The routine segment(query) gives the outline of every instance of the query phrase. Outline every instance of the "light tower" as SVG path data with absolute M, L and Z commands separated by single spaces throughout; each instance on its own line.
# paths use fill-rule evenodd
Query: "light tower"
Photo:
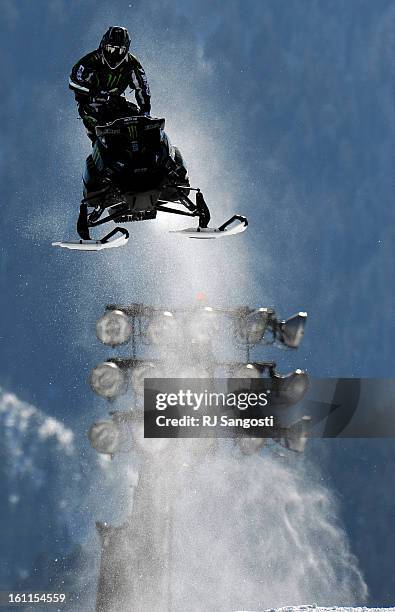
M 265 377 L 270 381 L 274 401 L 285 408 L 303 399 L 308 387 L 308 375 L 299 369 L 282 376 L 277 370 L 275 361 L 262 361 L 257 357 L 264 347 L 298 349 L 303 335 L 308 314 L 300 312 L 286 320 L 280 319 L 272 308 L 242 306 L 237 308 L 219 308 L 208 305 L 206 299 L 199 299 L 196 305 L 184 308 L 153 306 L 137 303 L 127 305 L 109 304 L 96 324 L 96 335 L 101 342 L 112 349 L 125 345 L 131 348 L 127 357 L 112 356 L 93 368 L 89 380 L 93 391 L 111 403 L 108 420 L 93 423 L 89 432 L 90 443 L 97 452 L 113 457 L 134 449 L 139 458 L 139 475 L 130 516 L 121 526 L 111 526 L 102 522 L 96 522 L 101 544 L 101 561 L 97 600 L 97 612 L 111 612 L 115 610 L 148 610 L 152 612 L 174 611 L 172 589 L 172 539 L 174 535 L 174 505 L 179 488 L 186 486 L 185 473 L 209 454 L 216 454 L 219 441 L 214 438 L 191 440 L 143 438 L 143 391 L 145 378 L 165 378 L 212 377 L 254 379 Z M 289 451 L 303 452 L 307 438 L 300 420 L 297 429 L 282 429 L 274 441 L 263 438 L 237 438 L 234 442 L 245 455 L 260 452 L 266 444 L 279 454 Z M 117 397 L 129 398 L 131 409 L 115 410 Z

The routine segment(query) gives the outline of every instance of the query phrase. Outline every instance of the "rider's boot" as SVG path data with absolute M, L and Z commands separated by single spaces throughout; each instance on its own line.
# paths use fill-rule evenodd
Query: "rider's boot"
M 96 222 L 101 216 L 106 208 L 109 208 L 118 205 L 122 205 L 126 204 L 126 200 L 125 200 L 121 191 L 119 188 L 109 183 L 107 187 L 103 189 L 100 195 L 100 201 L 88 215 L 88 221 L 90 224 Z
M 101 216 L 104 210 L 104 209 L 101 205 L 97 205 L 94 209 L 88 216 L 88 221 L 89 223 L 93 223 L 97 221 Z
M 103 195 L 103 207 L 106 208 L 119 204 L 126 204 L 126 201 L 120 189 L 109 181 L 107 189 Z

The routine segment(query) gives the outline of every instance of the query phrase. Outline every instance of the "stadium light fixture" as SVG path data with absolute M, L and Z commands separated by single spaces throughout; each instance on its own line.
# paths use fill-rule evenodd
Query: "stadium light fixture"
M 204 307 L 203 309 L 199 309 L 190 316 L 188 323 L 188 332 L 192 343 L 201 344 L 212 341 L 219 331 L 219 317 L 212 307 Z
M 89 381 L 92 390 L 100 396 L 110 400 L 114 399 L 119 395 L 126 391 L 127 385 L 127 379 L 125 373 L 114 362 L 104 362 L 92 369 Z
M 111 310 L 106 312 L 103 316 L 99 318 L 96 324 L 96 334 L 99 340 L 104 344 L 113 347 L 122 345 L 128 342 L 132 333 L 132 328 L 128 317 L 121 310 Z
M 298 369 L 293 372 L 284 376 L 277 374 L 274 375 L 273 380 L 273 388 L 271 396 L 271 404 L 277 404 L 292 405 L 301 401 L 307 392 L 309 385 L 309 377 L 305 371 Z
M 164 312 L 157 313 L 148 326 L 147 333 L 149 340 L 156 345 L 174 345 L 180 337 L 181 333 L 180 327 L 178 322 L 171 311 L 162 311 Z
M 289 450 L 293 451 L 297 453 L 304 453 L 307 444 L 308 438 L 308 426 L 311 421 L 311 417 L 307 415 L 304 415 L 299 422 L 290 427 L 291 432 L 289 436 L 286 436 L 279 441 L 280 444 Z M 296 427 L 300 431 L 296 432 Z
M 266 330 L 267 330 L 269 317 L 273 314 L 273 310 L 266 308 L 259 308 L 245 315 L 238 321 L 237 330 L 238 335 L 243 342 L 253 345 L 257 344 L 263 340 Z
M 164 375 L 160 368 L 157 367 L 157 365 L 151 362 L 147 361 L 148 362 L 142 362 L 132 368 L 130 378 L 131 376 L 131 382 L 133 389 L 138 396 L 142 396 L 144 392 L 144 378 L 163 378 Z
M 286 320 L 279 323 L 279 339 L 287 346 L 291 348 L 298 348 L 304 335 L 304 331 L 307 319 L 307 312 L 299 312 Z
M 92 424 L 88 433 L 88 437 L 91 445 L 97 452 L 101 454 L 113 455 L 120 449 L 120 432 L 118 427 L 111 421 L 100 421 Z
M 233 378 L 254 378 L 256 379 L 261 377 L 261 373 L 260 369 L 256 367 L 253 363 L 249 363 L 245 364 L 239 365 L 233 370 L 232 375 Z

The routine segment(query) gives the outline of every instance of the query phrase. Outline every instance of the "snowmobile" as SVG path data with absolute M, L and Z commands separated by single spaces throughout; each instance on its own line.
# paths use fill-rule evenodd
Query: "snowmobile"
M 236 214 L 218 227 L 209 227 L 210 213 L 201 190 L 190 186 L 187 169 L 179 149 L 173 146 L 165 131 L 165 120 L 139 114 L 136 106 L 136 112 L 127 116 L 121 116 L 96 125 L 95 130 L 96 137 L 91 154 L 87 158 L 83 178 L 84 190 L 77 225 L 79 240 L 74 242 L 53 242 L 52 245 L 70 249 L 96 251 L 122 246 L 128 242 L 129 233 L 126 228 L 117 226 L 99 240 L 91 239 L 91 229 L 110 222 L 120 224 L 156 218 L 158 212 L 194 217 L 198 220 L 198 226 L 172 231 L 196 239 L 212 239 L 241 233 L 247 228 L 248 222 L 246 218 Z M 195 193 L 194 202 L 190 196 L 191 192 Z M 135 106 L 129 103 L 129 109 Z

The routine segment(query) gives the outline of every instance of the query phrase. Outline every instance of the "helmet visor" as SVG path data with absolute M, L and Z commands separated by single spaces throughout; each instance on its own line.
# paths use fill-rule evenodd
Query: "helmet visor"
M 125 46 L 114 45 L 106 44 L 103 48 L 103 56 L 107 64 L 112 68 L 117 67 L 125 58 L 127 54 L 127 47 Z

